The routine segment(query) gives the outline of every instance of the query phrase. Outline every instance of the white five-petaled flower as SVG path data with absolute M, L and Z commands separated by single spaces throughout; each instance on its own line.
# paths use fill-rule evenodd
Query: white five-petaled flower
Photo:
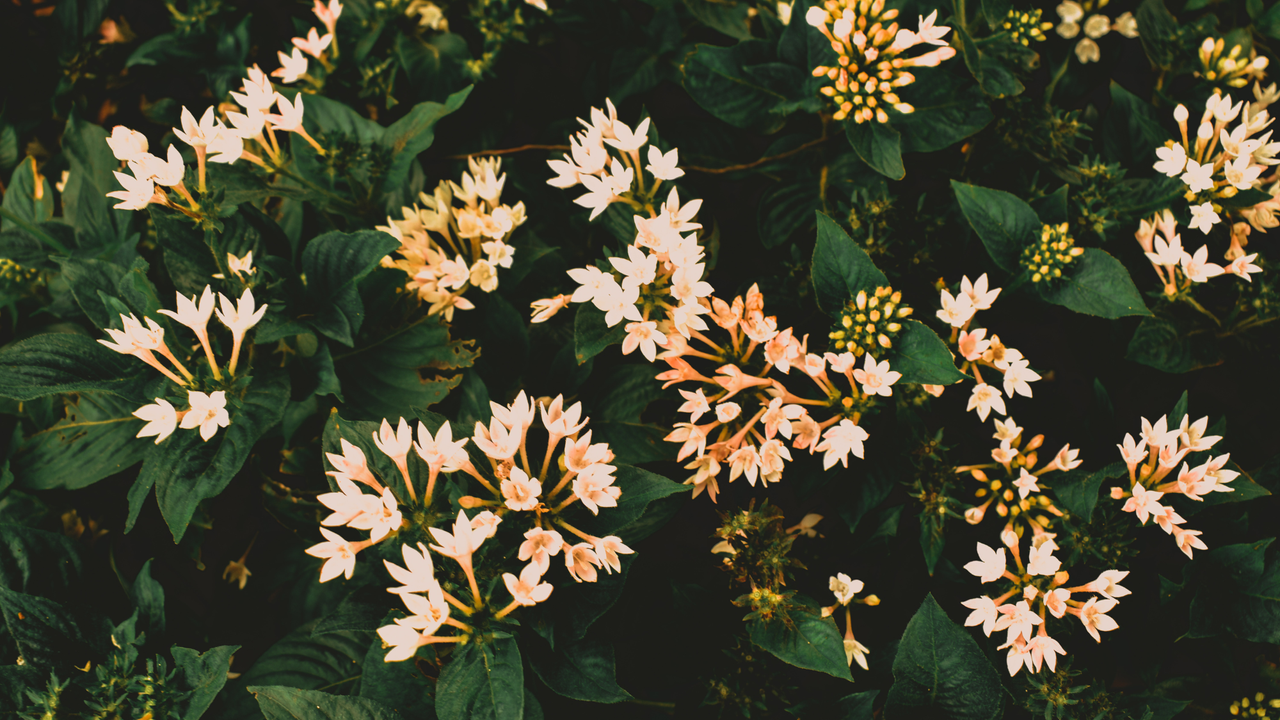
M 941 292 L 941 301 L 942 309 L 936 313 L 939 319 L 956 328 L 961 328 L 972 318 L 976 310 L 970 296 L 963 292 L 953 297 L 948 290 L 944 289 Z
M 150 179 L 140 179 L 134 176 L 116 171 L 112 171 L 114 175 L 124 189 L 107 193 L 105 196 L 122 200 L 113 208 L 129 210 L 141 210 L 151 203 L 156 194 L 155 182 Z
M 321 521 L 322 526 L 338 526 L 347 525 L 364 514 L 377 512 L 381 502 L 379 497 L 363 493 L 348 476 L 339 474 L 335 478 L 339 488 L 339 492 L 324 493 L 317 496 L 317 500 L 334 512 Z
M 613 485 L 615 478 L 610 474 L 616 469 L 613 465 L 597 464 L 588 467 L 573 478 L 572 483 L 573 492 L 587 509 L 594 514 L 598 514 L 599 507 L 617 507 L 617 498 L 621 496 L 621 489 Z
M 183 107 L 181 117 L 182 130 L 175 128 L 173 130 L 176 136 L 189 145 L 198 148 L 208 145 L 218 133 L 219 126 L 214 115 L 214 108 L 209 106 L 198 122 L 187 108 Z
M 550 584 L 542 582 L 542 570 L 537 564 L 531 563 L 524 567 L 518 578 L 510 573 L 503 573 L 504 583 L 516 602 L 521 605 L 530 606 L 546 600 L 554 589 Z
M 1212 226 L 1220 222 L 1221 218 L 1214 210 L 1212 202 L 1206 202 L 1199 205 L 1193 205 L 1189 207 L 1192 215 L 1192 219 L 1189 226 L 1194 229 L 1199 229 L 1203 234 L 1208 234 Z
M 520 561 L 529 561 L 540 568 L 544 574 L 549 568 L 550 558 L 559 553 L 565 544 L 562 537 L 558 532 L 534 527 L 524 534 L 525 541 L 519 547 L 517 556 Z
M 595 552 L 592 544 L 584 542 L 571 546 L 564 546 L 565 564 L 570 574 L 576 582 L 596 582 L 598 575 L 596 568 L 600 566 L 601 562 Z
M 1017 488 L 1020 498 L 1024 499 L 1033 492 L 1041 491 L 1037 484 L 1037 477 L 1027 471 L 1025 467 L 1020 469 L 1020 474 L 1019 478 L 1013 481 L 1013 486 Z
M 835 576 L 830 577 L 829 584 L 829 588 L 835 596 L 837 602 L 843 606 L 847 606 L 853 599 L 857 593 L 862 591 L 864 585 L 861 580 L 852 579 L 847 574 L 839 573 Z
M 309 60 L 296 46 L 292 51 L 291 55 L 287 55 L 280 51 L 277 53 L 281 66 L 270 74 L 274 77 L 279 77 L 284 84 L 290 84 L 297 81 L 301 76 L 307 73 Z
M 646 168 L 657 180 L 675 180 L 685 175 L 684 171 L 678 167 L 678 149 L 673 149 L 664 154 L 657 146 L 651 145 L 647 150 L 648 162 Z
M 1028 368 L 1028 361 L 1022 359 L 1010 363 L 1004 374 L 1003 384 L 1006 395 L 1012 398 L 1015 392 L 1026 397 L 1033 397 L 1029 382 L 1040 380 L 1041 376 Z
M 976 410 L 981 420 L 985 422 L 992 409 L 996 410 L 1001 415 L 1007 414 L 1003 396 L 998 388 L 984 383 L 977 383 L 973 389 L 965 411 Z
M 137 438 L 156 436 L 155 443 L 159 444 L 176 430 L 178 420 L 175 408 L 165 398 L 156 398 L 154 403 L 140 407 L 132 413 L 136 417 L 147 422 L 136 435 Z
M 299 49 L 315 58 L 319 58 L 324 51 L 331 43 L 333 39 L 332 33 L 327 33 L 320 37 L 316 29 L 312 27 L 305 38 L 301 37 L 296 37 L 292 39 L 292 43 Z
M 197 391 L 190 391 L 187 398 L 191 409 L 182 417 L 181 426 L 184 430 L 199 427 L 202 440 L 207 441 L 213 437 L 219 427 L 227 427 L 230 423 L 228 414 L 225 408 L 226 404 L 225 391 L 218 391 L 208 394 Z
M 536 478 L 530 478 L 520 467 L 513 467 L 508 478 L 502 480 L 500 488 L 506 507 L 516 511 L 530 511 L 534 509 L 540 504 L 541 484 Z
M 990 308 L 1001 292 L 1001 288 L 988 289 L 989 280 L 987 274 L 983 273 L 976 282 L 971 283 L 967 276 L 962 276 L 961 287 L 961 292 L 969 297 L 975 310 L 985 310 Z
M 618 554 L 631 554 L 635 551 L 624 544 L 618 536 L 607 536 L 602 538 L 595 538 L 591 541 L 596 555 L 605 571 L 610 574 L 614 572 L 621 572 L 621 562 Z
M 1224 268 L 1216 264 L 1208 262 L 1208 246 L 1202 246 L 1193 254 L 1184 253 L 1181 260 L 1182 269 L 1187 278 L 1195 282 L 1203 283 L 1213 277 L 1221 275 L 1225 272 Z
M 1154 165 L 1154 169 L 1170 177 L 1175 177 L 1184 172 L 1188 159 L 1185 149 L 1181 144 L 1173 144 L 1172 146 L 1156 148 L 1156 153 L 1159 160 Z
M 1211 162 L 1202 165 L 1193 159 L 1187 159 L 1185 172 L 1181 175 L 1181 179 L 1188 187 L 1191 193 L 1199 193 L 1214 187 L 1214 181 L 1212 177 L 1215 165 Z
M 327 582 L 343 574 L 349 580 L 354 572 L 357 553 L 369 545 L 368 541 L 352 543 L 324 527 L 319 527 L 320 532 L 328 541 L 308 548 L 305 552 L 312 556 L 327 559 L 321 568 L 320 583 Z
M 902 377 L 901 372 L 891 371 L 888 360 L 877 363 L 869 353 L 865 355 L 864 368 L 851 370 L 853 377 L 861 386 L 862 391 L 868 395 L 892 396 L 891 386 Z
M 118 160 L 127 162 L 138 158 L 146 154 L 148 150 L 148 142 L 146 136 L 141 133 L 121 125 L 117 125 L 113 129 L 111 135 L 105 139 L 114 155 Z
M 824 452 L 824 469 L 828 470 L 838 462 L 844 467 L 848 467 L 848 458 L 849 452 L 860 459 L 864 458 L 864 442 L 869 436 L 865 430 L 847 418 L 824 431 L 821 442 L 814 446 L 815 451 Z
M 629 354 L 639 348 L 643 356 L 650 362 L 654 362 L 656 358 L 658 345 L 667 346 L 669 342 L 667 336 L 658 331 L 657 324 L 651 320 L 647 322 L 631 322 L 624 325 L 627 335 L 624 339 L 622 346 L 623 355 Z
M 960 603 L 973 611 L 966 619 L 964 623 L 966 627 L 981 625 L 985 635 L 989 638 L 999 617 L 999 611 L 993 600 L 986 596 L 981 596 Z
M 994 549 L 980 542 L 977 545 L 977 551 L 980 559 L 966 564 L 965 570 L 980 578 L 982 583 L 992 582 L 1002 577 L 1006 570 L 1006 562 L 1004 548 Z
M 282 95 L 276 93 L 276 104 L 279 110 L 279 114 L 269 114 L 265 116 L 267 121 L 273 128 L 290 132 L 297 132 L 301 130 L 304 111 L 303 99 L 304 93 L 299 92 L 292 103 Z
M 1086 630 L 1097 642 L 1101 642 L 1099 631 L 1111 631 L 1118 628 L 1118 622 L 1106 615 L 1117 604 L 1116 600 L 1109 598 L 1099 600 L 1096 596 L 1088 600 L 1080 610 L 1079 617 Z

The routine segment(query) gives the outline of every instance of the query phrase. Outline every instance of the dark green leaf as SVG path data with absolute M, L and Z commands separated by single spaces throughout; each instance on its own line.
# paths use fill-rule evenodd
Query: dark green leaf
M 166 623 L 164 602 L 165 596 L 163 588 L 153 577 L 151 573 L 152 559 L 147 559 L 134 581 L 132 591 L 132 597 L 141 619 L 145 621 L 144 630 L 152 636 L 163 636 L 165 631 Z
M 664 477 L 642 469 L 625 465 L 617 465 L 614 486 L 622 489 L 617 507 L 583 518 L 581 527 L 586 531 L 600 535 L 614 534 L 619 536 L 626 542 L 634 542 L 642 539 L 658 529 L 650 515 L 658 515 L 663 522 L 673 514 L 674 506 L 660 501 L 669 496 L 679 496 L 681 502 L 683 493 L 690 491 L 691 487 L 674 482 Z
M 901 382 L 943 385 L 951 384 L 969 377 L 957 369 L 954 358 L 945 341 L 924 324 L 917 321 L 908 319 L 903 321 L 903 328 L 887 357 L 893 370 L 902 373 Z
M 324 687 L 329 691 L 350 692 L 354 681 L 360 674 L 368 643 L 366 633 L 329 633 L 317 636 L 311 635 L 315 622 L 302 625 L 271 646 L 242 676 L 228 682 L 219 697 L 220 713 L 215 717 L 221 720 L 241 720 L 253 716 L 256 710 L 253 696 L 247 690 L 248 686 L 273 685 L 310 690 Z
M 1154 65 L 1167 69 L 1172 63 L 1178 48 L 1178 31 L 1177 22 L 1165 6 L 1162 0 L 1144 0 L 1139 6 L 1136 15 L 1139 37 L 1148 57 Z
M 25 593 L 45 595 L 68 588 L 81 575 L 81 560 L 79 550 L 75 544 L 64 535 L 13 524 L 0 524 L 0 586 Z
M 388 233 L 366 230 L 353 233 L 331 232 L 319 236 L 308 243 L 302 257 L 302 267 L 308 290 L 316 309 L 315 316 L 308 321 L 318 332 L 351 347 L 364 319 L 363 304 L 354 286 L 358 280 L 379 264 L 380 260 L 400 246 L 399 241 Z
M 1040 289 L 1040 296 L 1047 301 L 1065 307 L 1076 312 L 1111 319 L 1127 316 L 1151 316 L 1125 267 L 1116 259 L 1104 251 L 1094 248 L 1086 248 L 1083 254 L 1077 258 L 1059 285 L 1052 289 Z
M 333 695 L 315 690 L 308 690 L 279 686 L 253 686 L 246 689 L 254 696 L 266 720 L 398 720 L 402 716 L 389 707 L 368 698 Z
M 7 629 L 25 664 L 45 670 L 57 670 L 65 673 L 73 666 L 83 666 L 84 662 L 95 661 L 101 656 L 92 636 L 87 637 L 78 625 L 78 619 L 63 606 L 49 599 L 21 593 L 0 587 L 0 606 Z
M 1020 94 L 1026 89 L 1009 68 L 999 59 L 993 56 L 984 54 L 981 59 L 983 72 L 981 86 L 983 91 L 998 98 L 1015 96 Z
M 832 720 L 873 720 L 873 706 L 875 699 L 879 693 L 878 689 L 845 696 L 836 702 L 832 716 Z
M 392 708 L 405 718 L 434 718 L 433 706 L 436 678 L 425 676 L 415 661 L 385 662 L 388 650 L 384 648 L 381 638 L 375 635 L 365 656 L 359 690 L 359 696 L 373 700 Z M 384 624 L 390 624 L 398 614 L 385 617 Z
M 391 154 L 392 161 L 383 178 L 383 188 L 388 212 L 397 210 L 405 204 L 408 198 L 401 188 L 408 176 L 409 166 L 419 154 L 431 146 L 435 137 L 435 125 L 443 118 L 459 109 L 468 97 L 474 86 L 469 86 L 450 95 L 445 103 L 425 102 L 415 105 L 409 112 L 386 129 L 377 142 Z
M 139 399 L 151 371 L 135 358 L 115 353 L 87 336 L 68 333 L 51 333 L 36 336 L 5 346 L 0 352 L 0 396 L 22 401 L 63 393 L 94 391 L 108 392 L 127 399 Z
M 997 30 L 1006 19 L 1011 8 L 1012 3 L 1008 0 L 982 0 L 981 5 L 983 14 L 986 19 L 989 26 L 993 31 Z
M 757 215 L 757 224 L 762 244 L 769 249 L 787 242 L 794 232 L 801 229 L 821 206 L 817 178 L 809 176 L 789 182 L 785 181 L 766 190 L 759 203 Z
M 817 237 L 811 265 L 811 271 L 818 307 L 829 315 L 837 313 L 860 291 L 871 293 L 878 287 L 889 285 L 888 279 L 874 264 L 867 254 L 844 230 L 825 214 L 817 213 Z
M 614 648 L 609 643 L 593 640 L 585 640 L 571 645 L 563 646 L 558 651 L 533 652 L 530 663 L 540 679 L 551 689 L 562 696 L 583 701 L 609 704 L 629 701 L 632 697 L 617 685 L 615 675 Z
M 833 619 L 821 617 L 815 603 L 805 598 L 803 604 L 792 609 L 789 614 L 789 620 L 777 618 L 767 622 L 756 618 L 748 623 L 748 631 L 753 643 L 787 663 L 801 668 L 823 672 L 837 678 L 852 681 L 852 677 L 846 659 L 842 637 Z
M 40 187 L 37 188 L 34 172 L 35 158 L 28 156 L 16 167 L 6 187 L 3 197 L 3 208 L 27 223 L 37 224 L 50 220 L 53 213 L 54 197 L 51 184 L 43 175 L 39 176 Z M 0 219 L 0 229 L 8 230 L 18 228 L 18 224 L 8 218 Z
M 461 380 L 460 374 L 451 377 L 427 376 L 430 371 L 450 371 L 470 366 L 478 354 L 470 340 L 449 340 L 448 327 L 437 317 L 419 319 L 391 330 L 387 334 L 358 343 L 356 349 L 335 354 L 334 361 L 345 399 L 344 407 L 355 417 L 378 418 L 411 417 L 413 408 L 424 408 L 442 400 Z
M 491 641 L 481 645 L 471 642 L 457 649 L 441 672 L 436 695 L 436 712 L 440 720 L 521 720 L 524 712 L 524 680 L 520 653 L 514 638 L 504 634 L 496 634 Z
M 213 648 L 202 654 L 194 650 L 173 645 L 171 652 L 177 669 L 186 686 L 193 689 L 192 693 L 181 701 L 179 706 L 183 720 L 193 720 L 202 717 L 226 683 L 232 655 L 238 650 L 240 646 L 221 646 Z
M 1089 522 L 1099 498 L 1099 489 L 1106 480 L 1123 477 L 1127 471 L 1126 464 L 1119 462 L 1115 462 L 1095 472 L 1090 473 L 1079 469 L 1068 471 L 1052 476 L 1050 486 L 1062 507 L 1081 518 L 1085 522 Z
M 1034 210 L 1024 201 L 1006 192 L 962 183 L 952 180 L 951 185 L 964 215 L 983 243 L 995 264 L 1007 272 L 1015 274 L 1018 270 L 1020 252 L 1035 240 L 1041 229 L 1042 225 Z
M 1150 168 L 1156 160 L 1155 149 L 1160 146 L 1170 137 L 1162 126 L 1151 105 L 1128 91 L 1113 81 L 1110 86 L 1111 106 L 1105 117 L 1103 131 L 1104 151 L 1109 158 L 1122 163 L 1126 167 Z
M 976 84 L 960 82 L 956 75 L 944 69 L 924 69 L 916 72 L 917 80 L 900 91 L 901 99 L 914 107 L 914 112 L 894 119 L 894 126 L 902 135 L 902 152 L 932 152 L 943 149 L 975 134 L 995 119 L 983 92 Z
M 117 287 L 125 273 L 124 269 L 112 263 L 94 259 L 64 258 L 56 259 L 77 303 L 91 323 L 99 327 L 118 327 L 118 318 L 103 301 L 99 293 L 115 297 Z
M 1207 551 L 1199 551 L 1194 560 L 1186 565 L 1184 571 L 1184 585 L 1195 593 L 1190 606 L 1190 626 L 1187 634 L 1191 637 L 1209 637 L 1226 633 L 1244 640 L 1272 644 L 1280 642 L 1280 555 L 1272 548 L 1274 537 L 1257 542 L 1224 546 Z
M 733 126 L 769 134 L 781 127 L 785 116 L 779 111 L 800 99 L 806 85 L 805 73 L 798 68 L 773 61 L 773 53 L 766 40 L 745 40 L 731 47 L 697 45 L 694 51 L 683 63 L 683 85 L 691 97 L 702 107 L 716 117 Z
M 610 346 L 621 343 L 626 334 L 624 324 L 620 322 L 612 327 L 605 325 L 605 313 L 588 302 L 579 305 L 574 322 L 574 344 L 576 361 L 580 365 L 588 361 Z
M 92 484 L 141 462 L 152 446 L 152 439 L 135 437 L 144 422 L 132 415 L 139 403 L 100 393 L 78 393 L 64 396 L 66 417 L 49 427 L 23 439 L 12 458 L 13 468 L 25 488 L 40 490 L 59 488 L 76 489 Z
M 846 125 L 846 131 L 849 142 L 860 159 L 877 172 L 891 179 L 899 180 L 906 175 L 902 160 L 901 137 L 897 130 L 885 123 L 870 121 L 860 123 L 849 121 Z
M 904 720 L 926 717 L 954 720 L 993 720 L 1001 716 L 1003 707 L 1003 691 L 998 673 L 968 633 L 952 621 L 930 594 L 907 626 L 893 663 L 894 683 L 890 689 L 884 710 L 885 720 Z
M 738 40 L 747 40 L 751 38 L 749 8 L 747 3 L 714 2 L 710 0 L 683 0 L 683 4 L 696 19 L 708 26 Z

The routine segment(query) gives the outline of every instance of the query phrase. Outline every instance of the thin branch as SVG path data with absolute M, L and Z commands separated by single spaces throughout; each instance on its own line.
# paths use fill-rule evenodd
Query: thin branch
M 502 149 L 487 150 L 464 154 L 447 156 L 444 158 L 450 160 L 467 159 L 478 156 L 484 156 L 507 155 L 532 150 L 563 151 L 570 151 L 571 147 L 567 145 L 554 145 L 528 144 L 512 148 Z

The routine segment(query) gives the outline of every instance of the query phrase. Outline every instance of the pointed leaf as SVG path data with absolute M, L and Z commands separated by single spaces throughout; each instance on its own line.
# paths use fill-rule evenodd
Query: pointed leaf
M 1001 716 L 1003 708 L 1003 690 L 999 676 L 977 644 L 964 629 L 953 622 L 929 594 L 907 626 L 893 663 L 894 683 L 890 689 L 884 710 L 885 720 L 908 720 L 927 716 L 952 720 L 993 720 Z

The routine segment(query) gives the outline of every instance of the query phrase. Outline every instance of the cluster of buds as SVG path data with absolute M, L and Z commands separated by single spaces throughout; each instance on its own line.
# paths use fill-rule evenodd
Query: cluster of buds
M 851 116 L 856 123 L 871 122 L 889 123 L 888 107 L 904 115 L 913 112 L 914 108 L 897 97 L 897 89 L 914 83 L 915 77 L 905 68 L 916 67 L 933 67 L 955 55 L 955 50 L 941 39 L 951 28 L 934 25 L 936 10 L 927 18 L 920 16 L 917 32 L 900 27 L 896 21 L 898 9 L 885 9 L 885 0 L 826 0 L 806 11 L 806 21 L 825 36 L 838 57 L 836 66 L 815 66 L 812 76 L 826 79 L 832 83 L 821 87 L 820 93 L 829 98 L 836 109 L 833 118 L 839 122 Z M 921 45 L 938 46 L 915 57 L 905 57 L 906 52 Z
M 988 278 L 985 273 L 972 283 L 967 276 L 962 276 L 960 291 L 954 295 L 946 288 L 940 290 L 941 309 L 936 313 L 937 317 L 952 328 L 949 344 L 955 347 L 956 353 L 963 361 L 959 368 L 962 372 L 971 373 L 976 381 L 966 409 L 977 413 L 984 423 L 993 408 L 999 415 L 1006 415 L 1005 396 L 1011 398 L 1016 394 L 1032 398 L 1030 383 L 1041 379 L 1040 375 L 1029 368 L 1029 364 L 1020 351 L 1003 344 L 998 335 L 987 336 L 987 328 L 970 329 L 977 312 L 990 308 L 1001 292 L 1001 288 L 990 289 Z M 980 372 L 983 366 L 1002 373 L 1004 394 L 995 386 L 986 384 Z M 940 395 L 943 390 L 942 386 L 925 386 L 931 394 Z
M 330 72 L 334 69 L 333 62 L 338 56 L 338 46 L 335 33 L 337 21 L 343 10 L 342 4 L 337 0 L 329 0 L 327 5 L 318 0 L 313 0 L 314 4 L 312 9 L 317 18 L 324 26 L 326 33 L 321 36 L 313 26 L 305 36 L 291 38 L 293 48 L 290 54 L 278 51 L 277 54 L 281 67 L 272 72 L 272 77 L 280 77 L 283 84 L 291 84 L 301 79 L 307 82 L 314 88 L 319 89 L 322 85 L 322 81 L 310 75 L 308 56 L 317 60 L 325 70 Z
M 389 574 L 404 586 L 388 590 L 401 595 L 410 614 L 377 631 L 390 648 L 387 662 L 409 659 L 423 644 L 465 642 L 477 635 L 478 619 L 500 620 L 518 608 L 546 601 L 554 587 L 544 579 L 556 555 L 562 555 L 567 572 L 577 582 L 596 582 L 599 568 L 609 573 L 622 571 L 619 555 L 634 552 L 615 536 L 595 537 L 568 524 L 563 514 L 578 502 L 593 514 L 616 505 L 622 490 L 614 485 L 613 454 L 606 443 L 592 443 L 579 403 L 565 410 L 562 396 L 538 406 L 521 392 L 509 407 L 491 403 L 493 417 L 488 426 L 477 422 L 474 435 L 455 441 L 450 423 L 444 422 L 434 434 L 420 422 L 415 433 L 402 417 L 395 429 L 386 420 L 372 437 L 375 445 L 398 469 L 408 498 L 397 496 L 390 483 L 373 475 L 362 449 L 342 439 L 342 454 L 327 453 L 339 491 L 319 496 L 318 500 L 334 512 L 321 522 L 326 541 L 306 551 L 325 560 L 319 581 L 353 576 L 357 553 L 387 539 L 395 539 L 410 524 L 401 508 L 421 505 L 425 512 L 414 513 L 433 523 L 437 481 L 441 473 L 465 472 L 490 494 L 490 499 L 467 495 L 457 501 L 461 507 L 449 531 L 431 524 L 424 528 L 436 544 L 400 547 L 407 567 L 385 562 Z M 526 564 L 516 573 L 501 574 L 511 601 L 499 607 L 479 589 L 474 555 L 486 541 L 496 536 L 503 521 L 523 538 L 514 556 Z M 452 559 L 465 577 L 469 603 L 461 585 L 447 587 L 437 580 L 430 551 Z M 548 438 L 540 470 L 529 464 L 527 435 L 539 414 Z M 410 465 L 411 452 L 428 467 L 425 491 L 420 502 Z M 470 440 L 490 462 L 488 477 L 474 466 L 465 447 Z M 352 542 L 326 528 L 342 526 L 370 532 L 367 539 Z M 451 607 L 473 621 L 450 620 Z M 580 543 L 565 542 L 560 530 L 578 536 Z M 563 449 L 552 475 L 549 470 L 563 439 Z M 445 626 L 457 629 L 453 635 L 440 635 Z M 467 510 L 482 509 L 469 518 Z
M 135 356 L 187 391 L 188 410 L 179 411 L 163 397 L 155 398 L 155 402 L 141 407 L 132 414 L 148 423 L 138 433 L 137 438 L 155 436 L 157 444 L 163 441 L 179 426 L 184 429 L 198 428 L 205 442 L 214 436 L 218 428 L 229 424 L 224 390 L 207 393 L 195 389 L 203 384 L 170 349 L 164 339 L 165 329 L 149 317 L 144 316 L 145 326 L 133 315 L 121 314 L 122 329 L 104 328 L 111 339 L 97 341 L 118 353 Z M 163 309 L 158 312 L 187 327 L 196 335 L 204 351 L 212 376 L 212 383 L 223 386 L 223 376 L 209 342 L 208 321 L 213 314 L 233 333 L 233 350 L 227 367 L 230 378 L 235 377 L 239 355 L 246 332 L 262 318 L 268 306 L 256 307 L 251 291 L 247 287 L 235 304 L 220 292 L 216 309 L 211 288 L 207 285 L 202 295 L 189 298 L 177 293 L 177 312 Z M 164 364 L 160 357 L 170 362 L 177 373 Z
M 461 173 L 461 184 L 446 181 L 439 183 L 433 194 L 419 193 L 420 204 L 402 208 L 403 220 L 387 219 L 387 225 L 376 228 L 395 236 L 401 243 L 397 257 L 383 257 L 382 266 L 402 269 L 410 278 L 405 288 L 430 305 L 428 315 L 443 313 L 446 320 L 451 320 L 455 308 L 470 310 L 475 306 L 462 296 L 471 286 L 489 294 L 498 287 L 498 268 L 512 267 L 515 250 L 508 242 L 513 232 L 526 220 L 524 202 L 511 206 L 499 203 L 507 175 L 500 173 L 500 158 L 468 158 L 469 172 Z M 454 205 L 455 200 L 463 202 L 462 208 Z
M 1189 289 L 1195 283 L 1203 283 L 1229 272 L 1251 283 L 1250 273 L 1260 273 L 1262 268 L 1252 263 L 1257 257 L 1256 253 L 1246 255 L 1243 250 L 1252 229 L 1246 222 L 1237 222 L 1232 227 L 1231 243 L 1224 257 L 1230 262 L 1225 267 L 1208 261 L 1208 245 L 1203 245 L 1192 254 L 1183 249 L 1175 218 L 1167 208 L 1149 220 L 1143 219 L 1135 236 L 1158 276 L 1166 294 L 1171 297 Z
M 892 349 L 893 340 L 903 327 L 899 321 L 910 316 L 914 309 L 902 304 L 901 291 L 895 291 L 890 287 L 879 287 L 870 295 L 861 290 L 854 299 L 849 301 L 839 314 L 829 335 L 832 347 L 838 350 L 848 350 L 859 358 L 865 353 L 878 357 L 884 350 Z
M 1085 36 L 1078 41 L 1074 49 L 1075 54 L 1082 64 L 1100 60 L 1100 49 L 1096 40 L 1108 34 L 1113 30 L 1130 39 L 1138 37 L 1137 19 L 1128 11 L 1115 19 L 1114 24 L 1107 15 L 1094 12 L 1108 5 L 1108 0 L 1085 0 L 1082 4 L 1071 0 L 1065 0 L 1055 8 L 1061 20 L 1056 29 L 1057 34 L 1064 39 L 1074 39 L 1083 31 Z
M 37 269 L 25 267 L 7 258 L 0 258 L 0 293 L 22 295 L 30 294 L 35 286 L 43 284 L 46 280 L 44 273 Z
M 1074 239 L 1068 235 L 1068 222 L 1057 225 L 1043 225 L 1039 240 L 1024 248 L 1020 257 L 1020 263 L 1024 270 L 1029 273 L 1031 281 L 1049 287 L 1059 284 L 1064 278 L 1064 272 L 1074 260 L 1083 254 L 1083 249 L 1074 245 Z
M 1233 88 L 1242 88 L 1248 85 L 1250 81 L 1261 81 L 1265 76 L 1265 71 L 1269 62 L 1267 57 L 1258 55 L 1256 49 L 1251 49 L 1248 58 L 1243 58 L 1243 47 L 1237 44 L 1224 53 L 1225 47 L 1225 39 L 1208 37 L 1202 43 L 1198 52 L 1201 68 L 1196 75 L 1216 84 L 1221 83 Z
M 1036 435 L 1024 443 L 1023 430 L 1011 417 L 1003 421 L 995 419 L 996 432 L 992 437 L 1000 443 L 992 452 L 993 463 L 956 467 L 955 472 L 968 474 L 980 485 L 973 493 L 978 505 L 967 508 L 964 513 L 965 521 L 972 525 L 980 524 L 993 504 L 998 517 L 1007 518 L 1005 530 L 1012 530 L 1021 535 L 1028 529 L 1034 534 L 1046 533 L 1063 513 L 1042 490 L 1039 484 L 1043 476 L 1054 471 L 1068 471 L 1080 466 L 1079 451 L 1064 445 L 1049 463 L 1037 470 L 1038 450 L 1044 442 L 1044 435 Z M 999 470 L 1003 471 L 1000 477 L 994 477 Z
M 1047 39 L 1043 32 L 1054 27 L 1052 22 L 1041 22 L 1042 10 L 1038 8 L 1030 11 L 1022 11 L 1011 8 L 1001 27 L 1009 33 L 1011 41 L 1028 47 L 1031 41 L 1042 42 Z
M 1152 167 L 1170 177 L 1179 177 L 1187 187 L 1184 197 L 1189 204 L 1192 217 L 1190 226 L 1206 234 L 1223 219 L 1222 214 L 1238 213 L 1260 231 L 1278 224 L 1275 218 L 1280 202 L 1273 197 L 1252 207 L 1228 211 L 1217 201 L 1234 197 L 1240 192 L 1255 189 L 1275 180 L 1275 173 L 1265 179 L 1262 172 L 1279 163 L 1280 142 L 1271 142 L 1271 130 L 1258 137 L 1252 137 L 1272 124 L 1266 108 L 1278 98 L 1274 84 L 1265 92 L 1255 83 L 1255 102 L 1232 102 L 1231 98 L 1217 91 L 1207 99 L 1193 145 L 1189 137 L 1187 108 L 1179 104 L 1173 111 L 1182 137 L 1180 142 L 1168 141 L 1155 151 L 1159 159 Z M 1238 118 L 1239 122 L 1229 133 L 1227 127 Z
M 965 565 L 967 571 L 980 578 L 982 583 L 1008 581 L 1008 589 L 995 598 L 984 595 L 962 602 L 964 606 L 972 610 L 965 622 L 966 626 L 981 626 L 988 638 L 994 632 L 1007 631 L 1006 642 L 997 649 L 1008 649 L 1007 666 L 1011 677 L 1024 667 L 1030 672 L 1040 672 L 1043 666 L 1056 673 L 1057 656 L 1067 654 L 1060 643 L 1050 636 L 1048 630 L 1049 618 L 1062 619 L 1068 614 L 1076 617 L 1095 640 L 1101 642 L 1100 633 L 1118 629 L 1116 621 L 1107 615 L 1118 603 L 1118 598 L 1129 595 L 1130 591 L 1118 584 L 1128 575 L 1128 571 L 1106 570 L 1096 579 L 1083 585 L 1066 587 L 1070 577 L 1053 553 L 1058 550 L 1053 534 L 1041 532 L 1033 535 L 1028 546 L 1028 557 L 1025 566 L 1020 555 L 1018 533 L 1006 528 L 1000 539 L 1010 550 L 1017 572 L 1008 569 L 1005 548 L 995 549 L 977 542 L 978 559 Z
M 1234 716 L 1266 720 L 1280 715 L 1273 715 L 1268 711 L 1280 709 L 1280 698 L 1268 699 L 1264 693 L 1259 692 L 1251 697 L 1245 697 L 1232 703 L 1229 708 L 1230 715 Z
M 855 598 L 863 589 L 865 584 L 860 580 L 852 579 L 843 572 L 829 578 L 829 588 L 835 597 L 837 603 L 822 608 L 822 617 L 829 617 L 835 613 L 838 608 L 843 607 L 844 611 L 845 631 L 843 642 L 847 663 L 851 666 L 855 660 L 864 670 L 869 670 L 866 655 L 870 652 L 868 648 L 856 640 L 852 632 L 851 604 L 861 604 L 873 607 L 881 603 L 877 595 L 869 595 L 864 598 Z
M 1181 527 L 1185 521 L 1172 507 L 1159 502 L 1166 495 L 1182 495 L 1191 500 L 1200 501 L 1211 492 L 1231 492 L 1235 489 L 1228 484 L 1238 477 L 1239 473 L 1226 468 L 1230 455 L 1207 456 L 1203 463 L 1194 468 L 1184 461 L 1190 454 L 1208 451 L 1220 440 L 1222 436 L 1206 436 L 1208 418 L 1204 417 L 1193 423 L 1185 415 L 1177 429 L 1169 429 L 1166 415 L 1153 424 L 1143 417 L 1141 434 L 1138 441 L 1126 433 L 1123 443 L 1117 446 L 1128 469 L 1131 488 L 1115 487 L 1111 489 L 1111 498 L 1125 501 L 1121 510 L 1134 513 L 1141 524 L 1145 525 L 1149 519 L 1153 520 L 1167 533 L 1172 535 L 1179 549 L 1192 558 L 1193 549 L 1208 549 L 1200 538 L 1201 532 Z M 1181 466 L 1176 477 L 1170 477 L 1180 462 Z

